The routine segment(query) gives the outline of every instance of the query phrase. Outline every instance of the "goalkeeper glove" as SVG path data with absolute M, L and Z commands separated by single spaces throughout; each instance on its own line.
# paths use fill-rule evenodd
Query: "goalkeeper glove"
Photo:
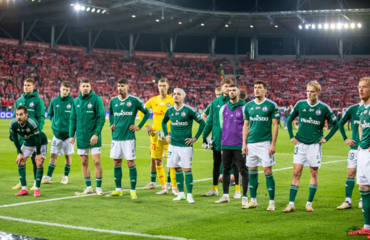
M 202 147 L 206 150 L 210 149 L 209 142 L 208 144 L 207 138 L 203 137 L 203 142 Z
M 158 136 L 158 140 L 163 141 L 167 140 L 166 139 L 164 135 L 164 132 L 161 130 L 159 130 L 157 134 Z

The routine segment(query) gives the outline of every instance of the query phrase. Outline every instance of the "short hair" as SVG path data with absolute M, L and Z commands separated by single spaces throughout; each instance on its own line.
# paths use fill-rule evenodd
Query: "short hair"
M 236 84 L 231 84 L 230 83 L 229 88 L 235 87 L 239 89 L 240 91 L 240 87 Z
M 158 80 L 158 83 L 162 82 L 163 83 L 164 82 L 168 84 L 169 84 L 168 79 L 164 78 L 162 78 Z
M 318 92 L 321 92 L 321 87 L 319 83 L 315 80 L 313 81 L 311 81 L 307 84 L 307 89 L 308 87 L 308 86 L 312 86 L 315 87 Z
M 119 79 L 117 83 L 118 84 L 123 84 L 128 85 L 128 80 L 124 78 L 120 79 Z
M 239 96 L 240 100 L 245 100 L 247 98 L 247 94 L 245 90 L 244 89 L 240 89 L 240 93 Z
M 228 78 L 224 79 L 221 81 L 221 86 L 223 86 L 225 84 L 233 84 L 233 80 Z
M 171 95 L 172 89 L 172 87 L 169 87 L 167 91 L 168 96 L 170 93 Z
M 18 106 L 16 109 L 16 111 L 23 110 L 25 114 L 28 112 L 27 109 L 27 107 L 23 106 Z
M 63 87 L 63 86 L 67 88 L 71 88 L 71 83 L 68 81 L 64 81 L 61 83 L 61 87 Z
M 176 88 L 175 87 L 174 92 L 177 90 L 179 90 L 180 91 L 182 96 L 185 98 L 186 96 L 186 94 L 184 90 L 180 88 Z
M 360 79 L 359 82 L 359 83 L 363 81 L 366 81 L 370 86 L 370 77 L 364 77 Z
M 222 91 L 221 87 L 217 87 L 215 90 L 215 92 L 219 92 Z
M 258 80 L 254 82 L 254 85 L 263 85 L 264 89 L 267 89 L 267 83 L 261 80 Z
M 89 83 L 90 85 L 90 81 L 86 78 L 85 78 L 81 80 L 80 85 L 82 85 L 84 83 Z
M 33 79 L 29 78 L 27 78 L 27 80 L 26 78 L 24 82 L 27 82 L 33 84 L 31 85 L 35 85 L 35 81 Z

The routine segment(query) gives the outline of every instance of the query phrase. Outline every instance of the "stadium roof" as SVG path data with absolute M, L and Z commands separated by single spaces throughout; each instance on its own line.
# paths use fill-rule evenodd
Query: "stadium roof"
M 326 23 L 330 24 L 345 23 L 370 23 L 370 8 L 356 9 L 350 9 L 338 0 L 338 4 L 332 9 L 306 9 L 302 10 L 301 6 L 311 0 L 297 0 L 296 10 L 267 12 L 256 11 L 250 12 L 230 12 L 214 10 L 204 10 L 184 7 L 160 1 L 148 0 L 85 0 L 75 1 L 65 0 L 61 1 L 53 0 L 25 0 L 5 1 L 0 0 L 0 25 L 17 22 L 29 22 L 32 27 L 39 28 L 64 25 L 63 30 L 67 28 L 69 33 L 86 31 L 103 30 L 113 31 L 120 35 L 143 33 L 158 34 L 163 36 L 186 35 L 211 37 L 216 36 L 230 36 L 249 37 L 255 35 L 261 37 L 318 36 L 337 35 L 345 31 L 317 31 L 307 31 L 304 27 L 301 31 L 297 25 Z M 363 24 L 361 31 L 351 29 L 351 36 L 370 36 L 370 28 Z M 76 4 L 84 6 L 84 10 L 75 11 Z M 101 9 L 100 13 L 90 11 L 94 8 Z M 105 10 L 105 14 L 101 14 Z

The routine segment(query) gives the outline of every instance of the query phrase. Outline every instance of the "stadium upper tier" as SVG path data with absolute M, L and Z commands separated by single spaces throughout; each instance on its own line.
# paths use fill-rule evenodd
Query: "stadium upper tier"
M 229 60 L 221 59 L 206 61 L 187 59 L 163 59 L 108 56 L 70 52 L 45 51 L 18 46 L 0 45 L 0 105 L 9 105 L 20 96 L 24 79 L 33 78 L 36 82 L 36 89 L 40 91 L 40 96 L 48 107 L 51 99 L 57 96 L 61 82 L 68 79 L 72 84 L 72 96 L 77 97 L 79 81 L 84 78 L 88 78 L 92 83 L 92 89 L 103 98 L 105 106 L 109 105 L 110 98 L 117 95 L 116 82 L 121 78 L 127 78 L 130 83 L 129 93 L 136 96 L 145 102 L 151 97 L 157 95 L 158 91 L 154 79 L 165 78 L 169 79 L 171 88 L 179 87 L 184 89 L 187 93 L 186 102 L 199 109 L 203 109 L 214 99 L 214 90 L 220 83 L 220 63 L 226 75 L 234 73 L 233 65 Z M 332 107 L 344 107 L 359 101 L 357 87 L 359 78 L 370 75 L 370 59 L 342 60 L 314 60 L 310 59 L 300 60 L 252 60 L 245 57 L 241 57 L 235 70 L 239 77 L 238 84 L 247 87 L 249 97 L 253 99 L 253 82 L 258 79 L 266 81 L 269 85 L 267 96 L 282 106 L 293 104 L 298 100 L 306 98 L 305 84 L 311 80 L 319 81 L 323 89 L 320 98 Z

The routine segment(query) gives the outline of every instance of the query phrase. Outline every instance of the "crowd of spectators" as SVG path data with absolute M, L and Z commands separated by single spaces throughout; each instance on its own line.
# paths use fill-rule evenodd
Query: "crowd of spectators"
M 25 78 L 33 78 L 36 83 L 36 87 L 47 108 L 52 98 L 57 96 L 61 82 L 65 80 L 72 82 L 72 96 L 77 98 L 79 82 L 84 78 L 88 78 L 92 83 L 92 88 L 96 94 L 102 97 L 105 107 L 109 106 L 109 100 L 118 94 L 115 82 L 121 78 L 127 78 L 130 83 L 130 94 L 135 95 L 145 102 L 151 97 L 157 95 L 156 81 L 161 78 L 168 78 L 172 88 L 181 87 L 188 93 L 185 102 L 198 109 L 205 109 L 214 97 L 214 89 L 219 85 L 221 69 L 226 77 L 231 74 L 235 77 L 239 85 L 246 88 L 250 98 L 253 98 L 253 82 L 258 79 L 268 82 L 268 97 L 277 102 L 279 106 L 286 106 L 294 103 L 298 100 L 306 98 L 306 82 L 313 80 L 319 81 L 322 86 L 321 99 L 332 107 L 338 108 L 347 106 L 358 102 L 357 83 L 359 78 L 370 75 L 370 59 L 340 60 L 316 60 L 312 59 L 298 60 L 252 60 L 244 56 L 238 60 L 234 74 L 233 62 L 223 59 L 204 61 L 193 59 L 165 59 L 124 57 L 120 56 L 89 54 L 72 52 L 36 49 L 19 46 L 0 45 L 0 105 L 11 106 L 22 92 L 22 84 Z

